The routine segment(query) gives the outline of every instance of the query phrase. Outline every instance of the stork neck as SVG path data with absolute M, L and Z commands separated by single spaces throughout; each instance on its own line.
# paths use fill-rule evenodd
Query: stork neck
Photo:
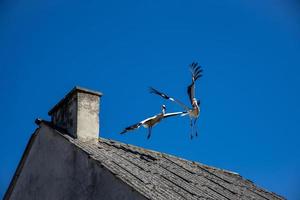
M 200 108 L 197 104 L 193 104 L 193 109 L 201 110 L 200 109 Z
M 199 108 L 198 104 L 196 99 L 194 98 L 192 102 L 193 108 Z

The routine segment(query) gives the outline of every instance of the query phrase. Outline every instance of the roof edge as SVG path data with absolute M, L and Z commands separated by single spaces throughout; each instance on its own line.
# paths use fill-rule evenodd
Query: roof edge
M 32 146 L 36 138 L 38 132 L 40 128 L 37 128 L 31 136 L 27 144 L 24 152 L 22 156 L 20 161 L 19 162 L 15 172 L 5 193 L 3 199 L 4 200 L 9 200 L 15 185 L 16 185 L 17 182 L 21 172 L 24 166 L 31 149 Z

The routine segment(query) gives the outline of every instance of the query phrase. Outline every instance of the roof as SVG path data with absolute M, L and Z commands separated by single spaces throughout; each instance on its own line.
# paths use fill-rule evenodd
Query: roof
M 55 127 L 49 122 L 42 120 L 36 120 L 37 125 L 42 123 L 51 128 L 58 134 L 87 154 L 93 160 L 99 164 L 99 166 L 104 167 L 121 180 L 148 199 L 157 200 L 170 199 L 174 200 L 181 199 L 185 200 L 208 199 L 226 200 L 237 199 L 253 199 L 257 200 L 278 199 L 283 199 L 285 198 L 259 187 L 249 180 L 245 179 L 237 173 L 232 172 L 205 165 L 197 162 L 190 161 L 170 155 L 115 141 L 108 139 L 101 138 L 98 140 L 89 140 L 85 141 L 77 139 L 65 134 L 64 130 Z M 9 199 L 10 195 L 21 172 L 28 153 L 34 141 L 36 134 L 34 132 L 27 146 L 22 158 L 6 193 L 3 199 Z
M 148 199 L 158 200 L 165 199 L 186 199 L 190 200 L 199 199 L 216 199 L 220 200 L 225 199 L 285 199 L 274 193 L 265 190 L 255 185 L 249 180 L 245 179 L 236 173 L 208 166 L 197 162 L 193 162 L 170 155 L 145 149 L 143 148 L 107 139 L 101 138 L 97 141 L 84 141 L 73 138 L 61 132 L 56 129 L 57 132 L 79 148 L 88 154 L 88 156 L 106 168 L 112 173 Z

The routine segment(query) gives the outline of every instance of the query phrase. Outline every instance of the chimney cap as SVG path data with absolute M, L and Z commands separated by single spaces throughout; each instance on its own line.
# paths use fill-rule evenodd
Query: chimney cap
M 66 96 L 65 94 L 65 97 L 58 102 L 53 108 L 49 110 L 48 115 L 51 115 L 63 104 L 75 93 L 82 92 L 80 93 L 85 93 L 95 95 L 101 97 L 103 94 L 100 92 L 84 88 L 79 86 L 75 86 Z

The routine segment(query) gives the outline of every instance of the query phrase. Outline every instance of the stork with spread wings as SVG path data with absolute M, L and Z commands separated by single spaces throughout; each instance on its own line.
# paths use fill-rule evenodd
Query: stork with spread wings
M 183 112 L 180 112 L 166 113 L 166 106 L 164 105 L 162 105 L 162 112 L 158 114 L 143 120 L 135 124 L 125 128 L 120 134 L 123 134 L 129 131 L 132 131 L 141 127 L 142 125 L 144 128 L 148 128 L 148 133 L 147 138 L 148 140 L 151 136 L 153 126 L 157 125 L 159 123 L 164 119 L 166 118 L 180 115 L 183 116 L 187 113 Z
M 198 117 L 199 119 L 200 111 L 200 100 L 197 100 L 195 96 L 195 83 L 201 76 L 202 78 L 202 73 L 203 71 L 201 67 L 198 63 L 194 62 L 190 64 L 190 68 L 192 75 L 192 80 L 191 84 L 187 87 L 187 91 L 191 105 L 192 109 L 180 101 L 174 98 L 169 96 L 166 94 L 155 89 L 151 87 L 150 88 L 150 93 L 152 93 L 160 96 L 165 99 L 175 102 L 185 110 L 187 115 L 189 115 L 190 119 L 191 133 L 191 139 L 193 138 L 193 134 L 198 135 L 196 128 L 196 124 Z

